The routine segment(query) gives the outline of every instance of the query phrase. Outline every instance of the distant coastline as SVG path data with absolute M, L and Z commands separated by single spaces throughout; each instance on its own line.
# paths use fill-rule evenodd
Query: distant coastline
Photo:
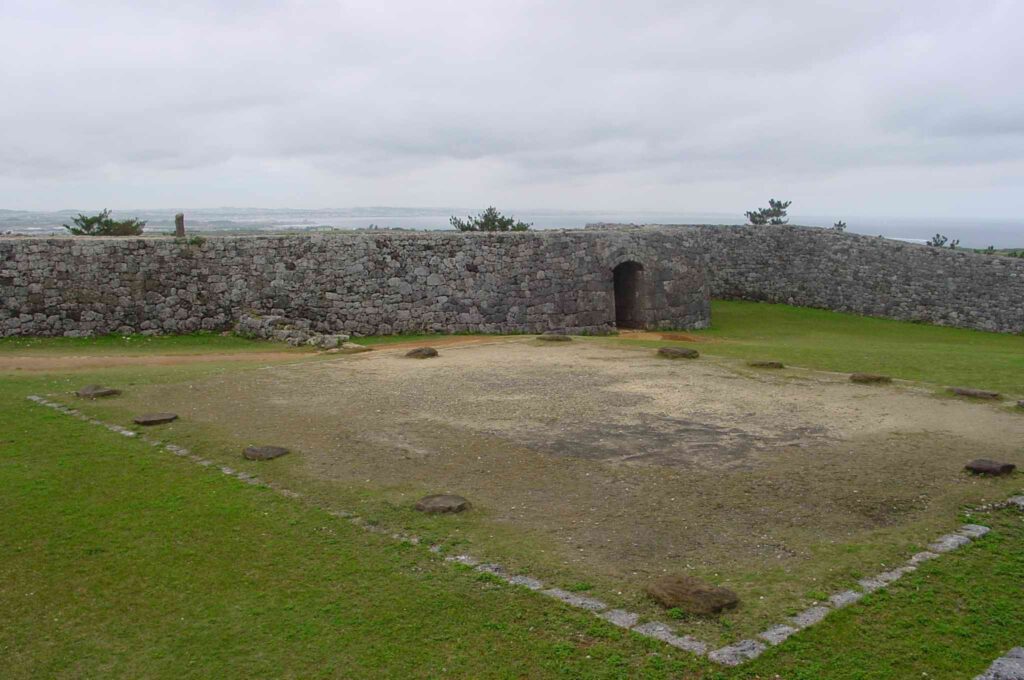
M 235 233 L 364 229 L 369 228 L 419 230 L 450 229 L 449 219 L 451 215 L 465 216 L 481 209 L 452 207 L 432 208 L 379 206 L 336 209 L 315 209 L 215 208 L 113 209 L 115 217 L 137 217 L 146 221 L 148 233 L 172 232 L 174 212 L 185 211 L 188 230 L 192 233 Z M 970 248 L 1024 248 L 1024 221 L 1004 219 L 918 218 L 900 218 L 804 215 L 797 213 L 791 216 L 791 223 L 809 226 L 830 227 L 835 220 L 844 219 L 850 232 L 922 243 L 937 233 L 960 239 L 963 246 Z M 535 229 L 556 228 L 583 228 L 586 224 L 595 222 L 685 224 L 744 224 L 743 214 L 658 211 L 585 211 L 518 209 L 513 207 L 502 211 L 533 224 Z M 54 211 L 29 211 L 0 209 L 0 234 L 47 235 L 66 233 L 61 226 L 79 212 L 91 212 L 99 209 L 70 209 Z

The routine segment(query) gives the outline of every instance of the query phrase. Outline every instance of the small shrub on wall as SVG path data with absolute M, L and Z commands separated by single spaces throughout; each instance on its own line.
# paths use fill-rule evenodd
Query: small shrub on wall
M 96 215 L 88 216 L 81 213 L 72 220 L 72 225 L 65 224 L 61 225 L 73 235 L 96 236 L 135 236 L 141 234 L 146 223 L 135 218 L 118 221 L 111 218 L 109 209 L 105 209 Z

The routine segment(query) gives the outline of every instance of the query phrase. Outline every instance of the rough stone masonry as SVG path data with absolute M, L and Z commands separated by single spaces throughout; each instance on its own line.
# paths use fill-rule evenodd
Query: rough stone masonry
M 550 231 L 498 234 L 443 232 L 216 237 L 190 241 L 168 238 L 0 238 L 0 335 L 83 336 L 116 333 L 177 333 L 234 328 L 242 317 L 277 316 L 300 320 L 319 333 L 386 334 L 408 331 L 455 332 L 459 331 L 604 333 L 616 328 L 615 267 L 626 262 L 639 264 L 637 278 L 628 293 L 636 302 L 630 319 L 647 328 L 700 328 L 709 325 L 709 293 L 700 256 L 688 249 L 675 230 Z
M 791 226 L 741 227 L 730 226 L 596 225 L 584 230 L 489 234 L 448 232 L 212 237 L 201 244 L 166 238 L 0 238 L 0 335 L 84 335 L 120 332 L 170 333 L 231 328 L 245 315 L 279 316 L 300 320 L 318 333 L 376 334 L 409 331 L 460 332 L 606 332 L 616 327 L 614 267 L 629 261 L 641 265 L 635 322 L 645 328 L 701 328 L 709 323 L 708 297 L 779 302 L 882 317 L 1001 332 L 1024 333 L 1024 261 L 819 229 Z
M 713 298 L 754 300 L 828 309 L 865 315 L 999 332 L 1024 333 L 1024 259 L 980 254 L 824 229 L 793 226 L 671 226 L 647 225 L 640 230 L 655 229 L 675 232 L 681 248 L 702 255 Z M 605 231 L 613 225 L 600 225 Z

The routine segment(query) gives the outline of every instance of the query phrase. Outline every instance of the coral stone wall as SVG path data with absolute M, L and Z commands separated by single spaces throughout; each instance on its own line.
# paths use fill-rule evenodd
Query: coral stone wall
M 699 255 L 690 252 L 677 230 L 591 230 L 500 234 L 463 234 L 454 232 L 215 237 L 196 244 L 165 238 L 0 238 L 0 335 L 87 335 L 113 333 L 173 333 L 231 328 L 244 315 L 277 315 L 310 321 L 314 331 L 359 334 L 384 334 L 408 331 L 540 332 L 550 330 L 603 333 L 615 328 L 614 267 L 628 260 L 642 265 L 638 313 L 646 327 L 697 328 L 709 325 L 708 291 Z
M 654 229 L 676 234 L 681 249 L 702 253 L 712 297 L 776 302 L 875 316 L 992 331 L 1018 333 L 1024 331 L 1024 259 L 978 254 L 824 229 L 792 226 L 687 226 L 649 225 L 642 228 L 601 224 L 602 229 L 643 230 Z

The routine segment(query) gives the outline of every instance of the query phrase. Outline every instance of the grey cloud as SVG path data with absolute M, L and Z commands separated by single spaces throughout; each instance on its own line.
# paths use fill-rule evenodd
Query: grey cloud
M 970 169 L 1024 162 L 1024 104 L 1015 73 L 1024 56 L 1014 28 L 1024 22 L 1024 5 L 1006 1 L 815 2 L 811 1 L 621 2 L 187 2 L 159 7 L 123 2 L 13 2 L 0 8 L 0 37 L 10 58 L 0 75 L 6 105 L 0 109 L 0 205 L 52 207 L 90 202 L 76 186 L 128 193 L 121 203 L 140 205 L 164 195 L 146 193 L 144 177 L 207 201 L 211 181 L 222 181 L 224 194 L 217 204 L 242 203 L 276 185 L 310 187 L 304 198 L 329 205 L 332 186 L 357 186 L 375 201 L 408 204 L 428 193 L 442 203 L 486 202 L 488 196 L 520 191 L 577 200 L 589 182 L 608 204 L 608 176 L 620 183 L 620 205 L 631 208 L 635 197 L 715 211 L 733 206 L 701 204 L 706 181 L 742 186 L 788 183 L 796 193 L 822 179 L 881 167 L 877 190 L 896 203 L 894 172 L 922 192 L 921 168 Z M 25 194 L 30 179 L 46 188 Z M 651 190 L 654 176 L 666 189 Z M 732 201 L 746 197 L 738 187 Z

